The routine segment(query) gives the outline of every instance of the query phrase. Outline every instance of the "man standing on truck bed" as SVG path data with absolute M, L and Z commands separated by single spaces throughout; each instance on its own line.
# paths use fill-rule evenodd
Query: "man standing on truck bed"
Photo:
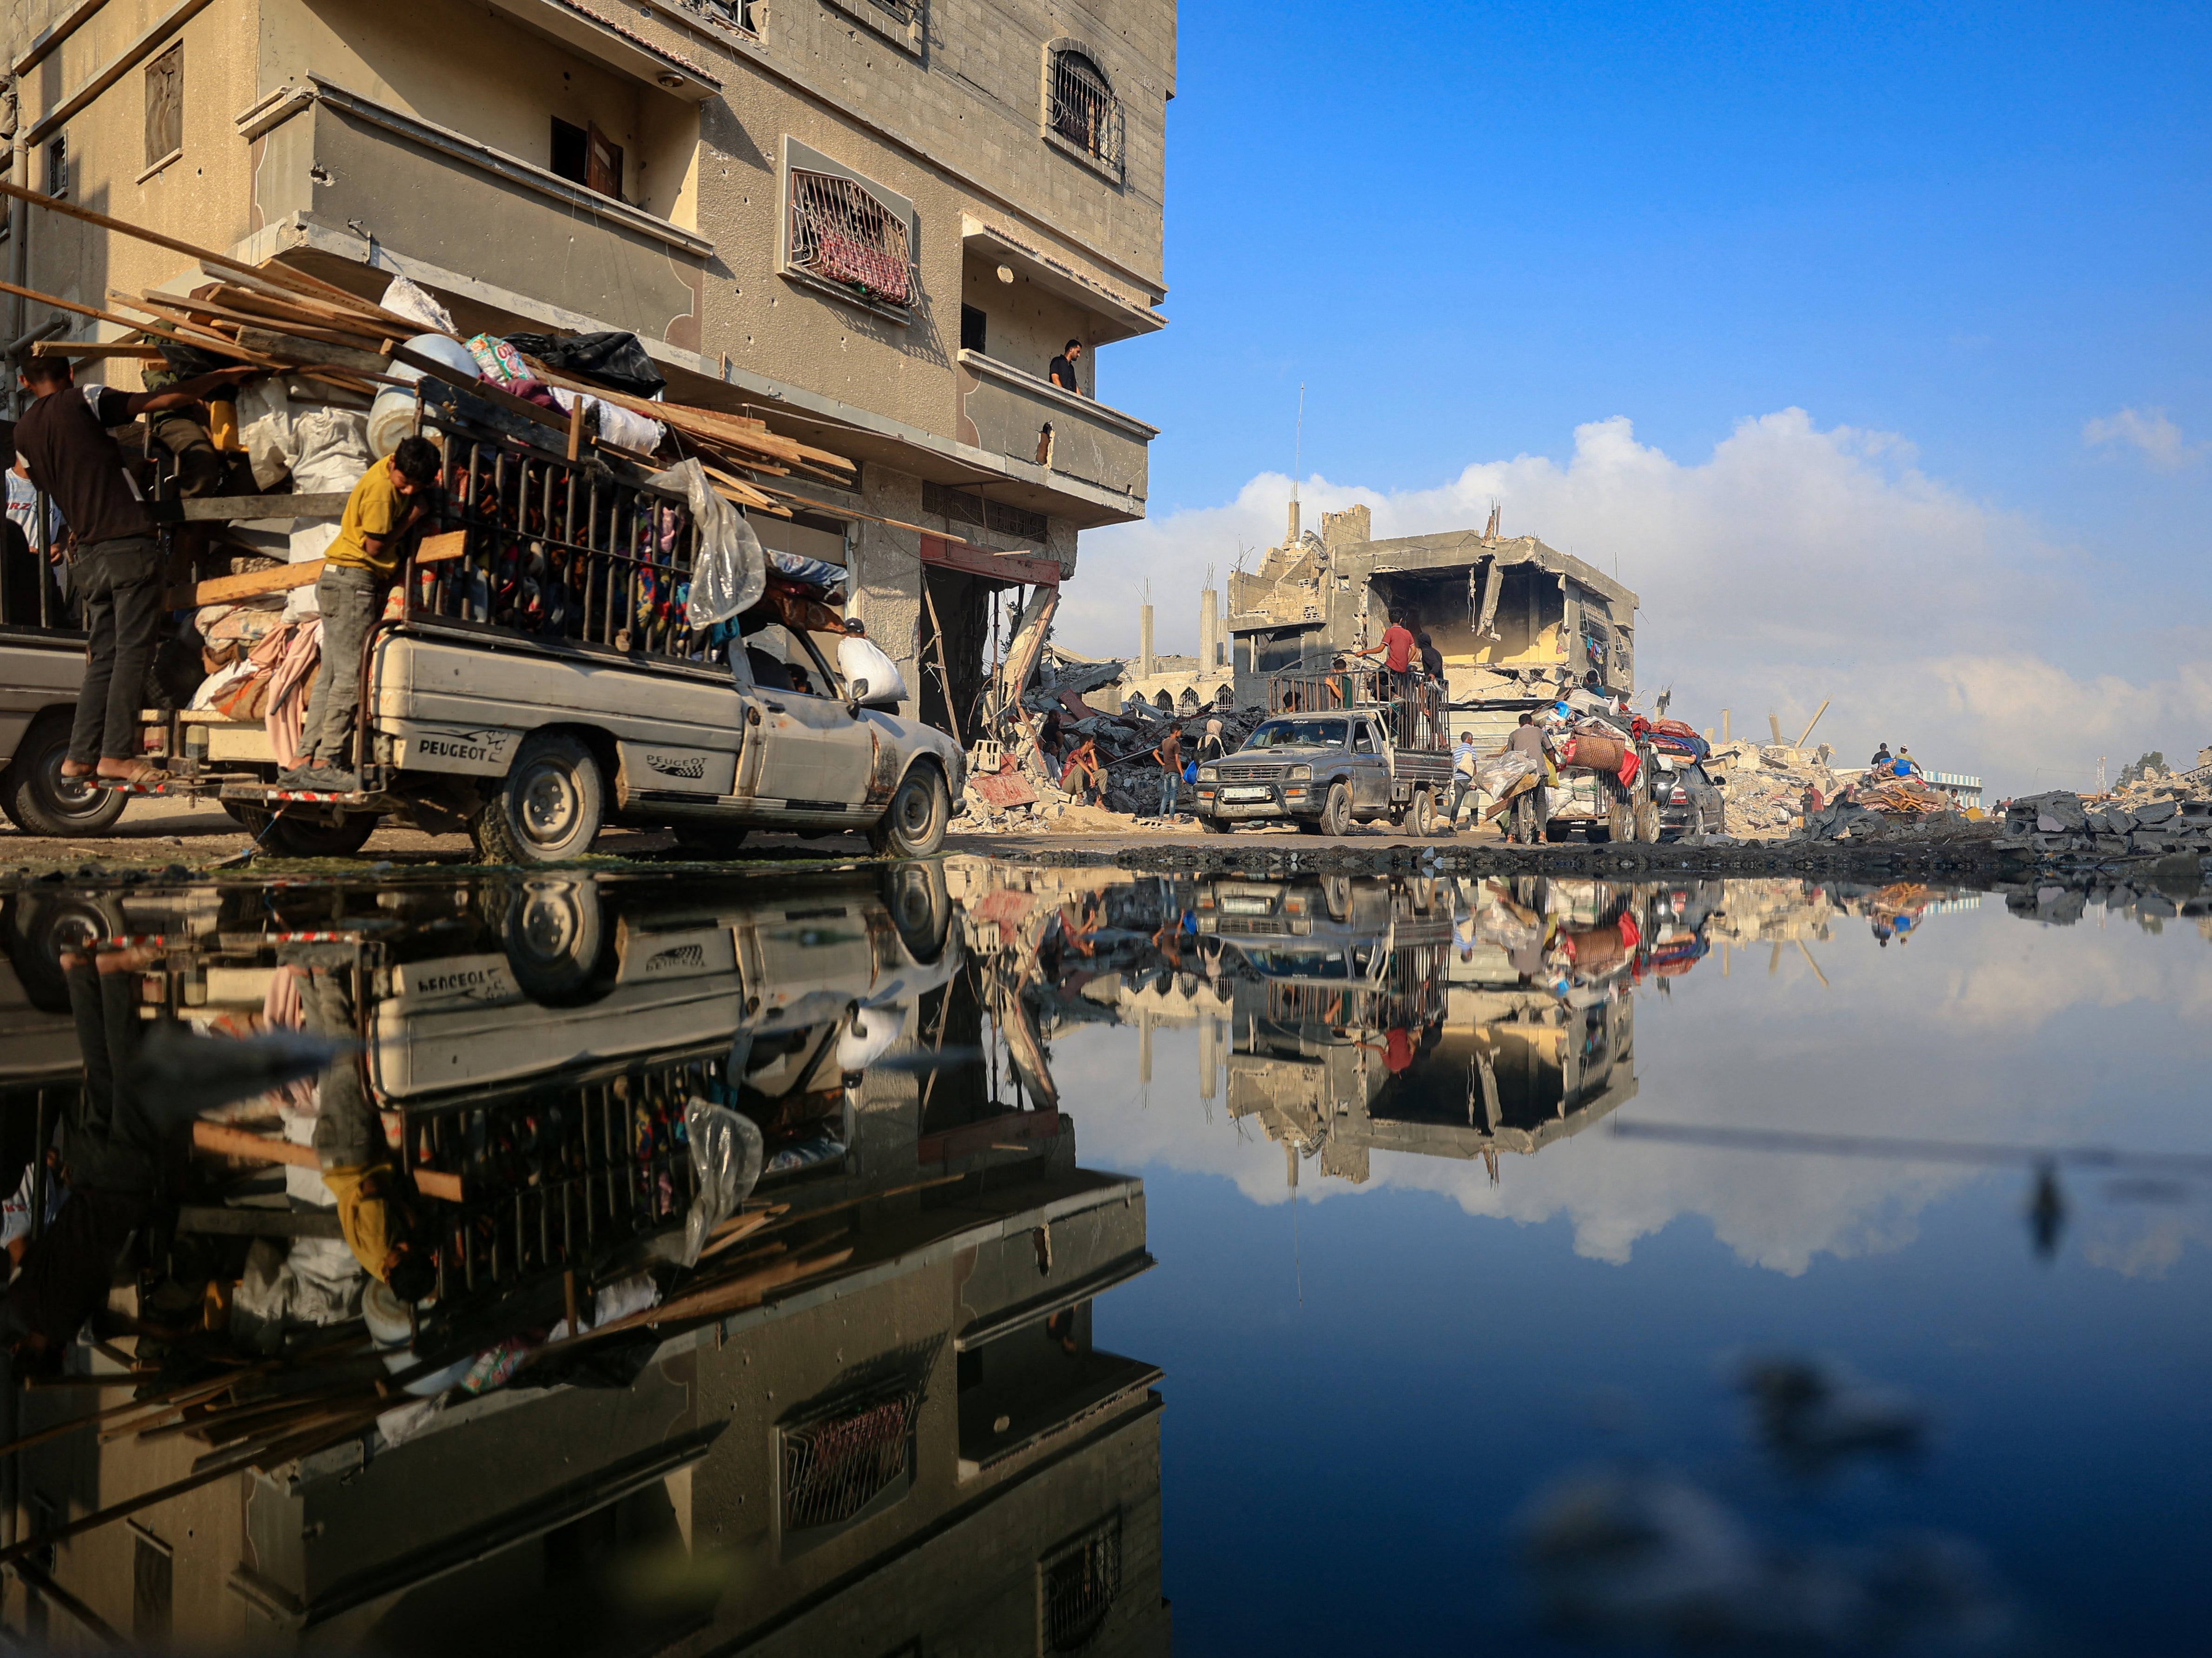
M 320 665 L 306 714 L 301 740 L 301 766 L 279 777 L 279 786 L 350 792 L 361 786 L 358 774 L 346 766 L 359 704 L 362 653 L 367 636 L 397 570 L 403 537 L 422 515 L 426 491 L 438 480 L 441 462 L 437 447 L 418 434 L 403 438 L 389 459 L 373 465 L 350 492 L 337 538 L 331 544 L 316 591 L 322 620 Z
M 143 416 L 193 405 L 207 392 L 263 371 L 246 366 L 203 374 L 159 392 L 129 393 L 100 386 L 76 387 L 69 358 L 31 356 L 23 360 L 20 379 L 34 400 L 16 423 L 15 440 L 32 483 L 53 499 L 76 541 L 70 565 L 71 588 L 81 597 L 89 648 L 63 774 L 72 779 L 92 775 L 125 782 L 159 783 L 167 774 L 137 756 L 144 681 L 161 616 L 164 570 L 150 515 L 110 430 Z

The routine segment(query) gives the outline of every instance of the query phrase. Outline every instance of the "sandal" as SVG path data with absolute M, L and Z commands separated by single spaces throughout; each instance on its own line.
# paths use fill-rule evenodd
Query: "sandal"
M 120 776 L 94 774 L 93 780 L 99 787 L 133 793 L 162 793 L 172 779 L 170 774 L 149 762 L 141 761 L 135 763 L 129 772 Z

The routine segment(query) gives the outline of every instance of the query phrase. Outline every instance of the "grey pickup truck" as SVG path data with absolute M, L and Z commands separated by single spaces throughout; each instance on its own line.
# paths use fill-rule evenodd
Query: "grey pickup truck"
M 1356 823 L 1385 819 L 1424 837 L 1449 831 L 1442 804 L 1450 775 L 1450 757 L 1443 750 L 1396 742 L 1395 727 L 1407 722 L 1404 708 L 1352 706 L 1337 712 L 1278 714 L 1260 726 L 1237 753 L 1198 768 L 1196 817 L 1206 833 L 1230 833 L 1241 823 L 1291 820 L 1305 834 L 1342 835 Z

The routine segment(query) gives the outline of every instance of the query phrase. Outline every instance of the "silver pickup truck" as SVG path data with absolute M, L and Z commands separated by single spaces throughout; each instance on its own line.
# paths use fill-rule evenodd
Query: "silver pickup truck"
M 1306 834 L 1342 835 L 1356 823 L 1383 819 L 1424 836 L 1449 832 L 1441 802 L 1451 773 L 1449 755 L 1399 746 L 1391 740 L 1390 710 L 1354 708 L 1329 714 L 1282 714 L 1259 726 L 1238 753 L 1198 768 L 1196 817 L 1206 833 L 1226 833 L 1245 822 L 1291 821 Z

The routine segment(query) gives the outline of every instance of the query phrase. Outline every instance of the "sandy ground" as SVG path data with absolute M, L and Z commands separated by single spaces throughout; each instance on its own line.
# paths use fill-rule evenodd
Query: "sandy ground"
M 144 799 L 133 801 L 115 827 L 100 835 L 65 838 L 31 837 L 0 823 L 0 872 L 26 865 L 34 870 L 84 865 L 199 869 L 246 850 L 252 838 L 215 804 Z M 956 823 L 946 848 L 983 854 L 1067 848 L 1107 854 L 1173 841 L 1225 850 L 1242 845 L 1277 841 L 1310 850 L 1337 843 L 1366 849 L 1425 844 L 1380 824 L 1357 828 L 1340 842 L 1301 835 L 1291 826 L 1245 828 L 1231 835 L 1204 835 L 1194 824 L 1128 826 L 1126 829 L 1077 833 L 967 834 Z M 473 847 L 465 835 L 430 835 L 406 828 L 380 829 L 351 862 L 465 865 L 475 860 Z M 787 835 L 755 834 L 744 843 L 744 859 L 849 859 L 872 856 L 864 836 L 830 835 L 810 840 Z M 687 861 L 667 831 L 611 828 L 593 847 L 594 855 L 650 861 Z M 1503 847 L 1501 831 L 1489 826 L 1438 842 L 1443 846 Z

